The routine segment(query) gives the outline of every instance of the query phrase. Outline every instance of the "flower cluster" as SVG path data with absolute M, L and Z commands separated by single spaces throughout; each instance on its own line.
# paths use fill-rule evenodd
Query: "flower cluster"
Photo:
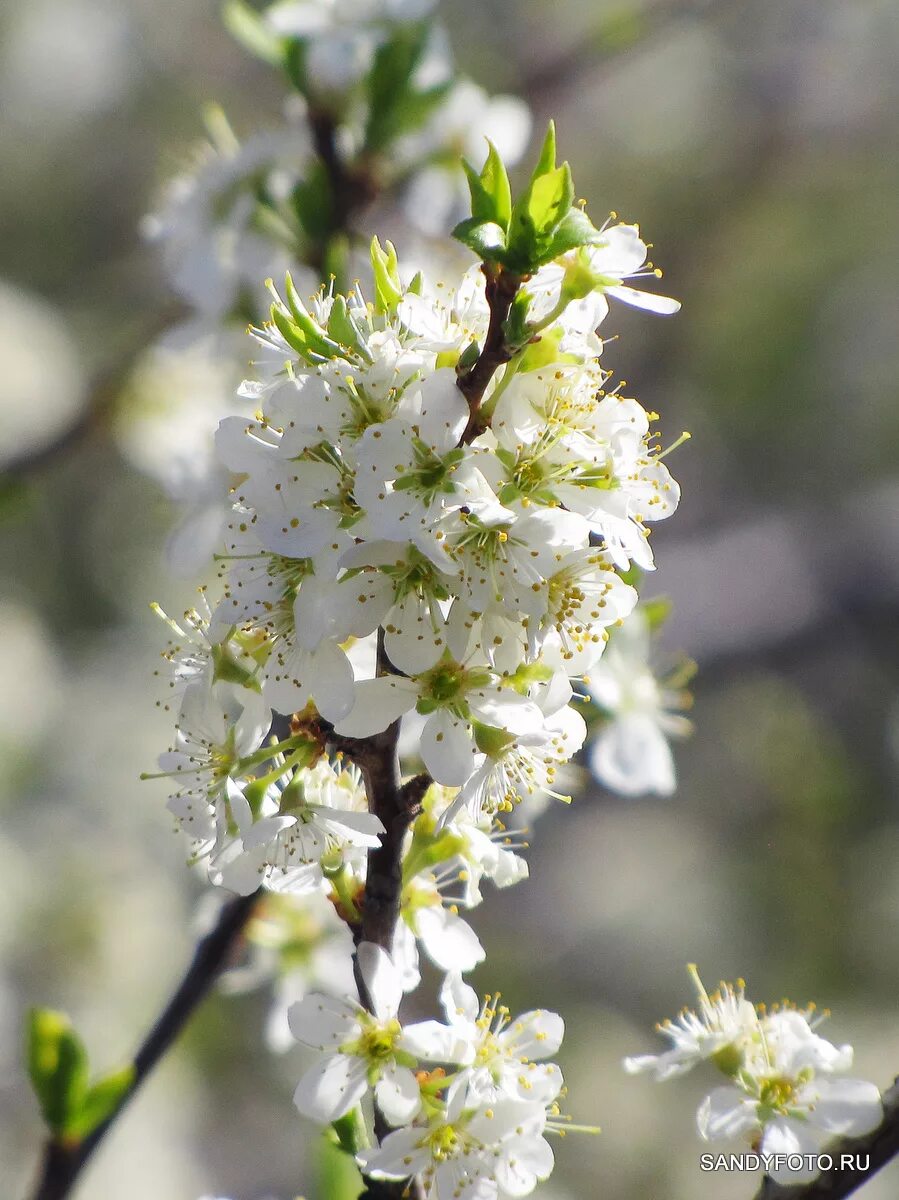
M 649 527 L 674 512 L 680 496 L 652 427 L 656 418 L 611 380 L 598 330 L 612 300 L 670 313 L 676 302 L 632 286 L 652 269 L 637 227 L 612 219 L 596 229 L 575 199 L 568 164 L 557 166 L 551 126 L 529 185 L 513 204 L 505 167 L 492 144 L 480 174 L 467 165 L 472 212 L 454 231 L 482 263 L 440 281 L 401 267 L 394 246 L 371 242 L 371 289 L 326 287 L 303 299 L 290 272 L 282 289 L 270 282 L 270 318 L 249 328 L 258 348 L 253 375 L 239 390 L 252 415 L 225 417 L 215 437 L 217 455 L 230 483 L 225 545 L 217 556 L 222 595 L 184 616 L 166 653 L 167 708 L 176 714 L 174 745 L 160 759 L 160 773 L 172 781 L 169 809 L 212 884 L 240 894 L 267 893 L 244 983 L 267 964 L 278 972 L 278 1003 L 269 1036 L 283 1047 L 286 1028 L 320 1056 L 295 1093 L 300 1111 L 326 1125 L 373 1115 L 378 1145 L 352 1135 L 352 1149 L 369 1178 L 418 1179 L 432 1198 L 525 1195 L 553 1169 L 545 1134 L 561 1129 L 562 1074 L 548 1059 L 562 1041 L 561 1019 L 538 1010 L 513 1020 L 494 995 L 481 1004 L 461 977 L 484 960 L 484 950 L 467 917 L 482 901 L 485 884 L 506 888 L 527 877 L 523 836 L 503 822 L 522 800 L 564 799 L 560 775 L 587 737 L 588 679 L 602 669 L 608 641 L 634 623 L 639 572 L 653 569 Z M 401 996 L 419 985 L 422 952 L 443 974 L 444 1022 L 401 1023 Z M 359 997 L 316 974 L 352 932 Z M 388 892 L 396 921 L 369 937 L 374 882 Z M 387 847 L 394 858 L 386 872 L 377 859 Z
M 389 956 L 378 946 L 363 942 L 356 953 L 366 1002 L 311 993 L 289 1011 L 290 1026 L 298 1040 L 319 1052 L 319 1059 L 300 1080 L 294 1099 L 300 1111 L 318 1121 L 332 1122 L 346 1116 L 371 1092 L 383 1117 L 395 1127 L 375 1149 L 359 1153 L 360 1165 L 369 1177 L 400 1180 L 419 1175 L 425 1195 L 440 1200 L 463 1196 L 525 1195 L 552 1171 L 554 1157 L 544 1135 L 563 1127 L 557 1103 L 564 1086 L 558 1066 L 544 1061 L 559 1049 L 565 1027 L 556 1013 L 535 1011 L 513 1018 L 495 994 L 481 1002 L 456 972 L 448 975 L 441 992 L 445 1022 L 430 1020 L 404 1026 L 398 1018 L 403 982 Z
M 828 1137 L 865 1134 L 876 1128 L 884 1115 L 880 1095 L 874 1084 L 845 1076 L 852 1063 L 852 1046 L 836 1046 L 815 1032 L 827 1013 L 819 1014 L 813 1004 L 802 1010 L 787 1003 L 770 1009 L 752 1005 L 744 996 L 745 983 L 721 984 L 718 993 L 708 996 L 694 966 L 690 967 L 699 998 L 698 1012 L 683 1010 L 675 1020 L 662 1022 L 658 1031 L 672 1043 L 663 1054 L 625 1058 L 624 1067 L 630 1073 L 650 1072 L 660 1082 L 686 1072 L 702 1061 L 710 1061 L 729 1082 L 713 1090 L 702 1102 L 697 1114 L 698 1133 L 706 1140 L 746 1136 L 754 1149 L 774 1161 L 769 1173 L 780 1183 L 795 1184 L 811 1180 L 819 1173 L 813 1158 Z

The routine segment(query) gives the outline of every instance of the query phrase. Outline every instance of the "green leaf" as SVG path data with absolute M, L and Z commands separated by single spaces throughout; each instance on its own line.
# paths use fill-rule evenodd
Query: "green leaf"
M 243 0 L 225 0 L 222 10 L 222 20 L 228 32 L 250 52 L 259 58 L 273 65 L 280 66 L 284 64 L 285 56 L 285 47 L 283 39 L 270 30 L 259 13 Z
M 471 198 L 472 219 L 494 222 L 507 230 L 512 209 L 511 192 L 507 171 L 494 144 L 488 140 L 488 157 L 480 174 L 464 159 L 463 165 L 468 181 Z
M 370 254 L 375 290 L 375 307 L 379 314 L 388 314 L 394 312 L 403 294 L 398 272 L 398 261 L 395 248 L 391 242 L 386 242 L 386 250 L 382 248 L 376 235 L 372 240 Z
M 554 122 L 550 119 L 538 161 L 532 176 L 532 182 L 544 175 L 556 169 L 556 136 Z
M 488 156 L 481 173 L 480 179 L 485 190 L 492 198 L 494 205 L 494 214 L 493 219 L 505 229 L 508 228 L 512 208 L 511 189 L 506 168 L 494 144 L 488 138 Z
M 470 248 L 484 261 L 503 261 L 506 239 L 505 231 L 495 222 L 472 217 L 461 222 L 452 230 L 452 236 Z
M 343 1116 L 332 1122 L 332 1129 L 339 1145 L 345 1153 L 353 1156 L 361 1150 L 368 1148 L 369 1144 L 365 1121 L 360 1108 L 356 1106 Z
M 63 1013 L 48 1009 L 32 1009 L 29 1015 L 27 1029 L 27 1058 L 29 1074 L 46 1124 L 55 1135 L 66 1132 L 69 1122 L 82 1108 L 87 1093 L 88 1071 L 87 1055 L 83 1043 L 74 1030 L 68 1017 Z
M 571 250 L 582 246 L 599 244 L 603 238 L 583 209 L 572 206 L 558 225 L 545 251 L 549 256 L 546 261 L 550 261 Z
M 90 1087 L 78 1112 L 71 1117 L 67 1123 L 65 1131 L 68 1136 L 84 1139 L 115 1112 L 133 1084 L 135 1072 L 134 1065 L 129 1065 L 109 1074 Z
M 574 188 L 569 165 L 565 163 L 535 178 L 513 208 L 509 228 L 508 244 L 512 255 L 530 268 L 545 260 L 548 246 L 552 244 L 554 234 L 570 210 L 574 196 Z

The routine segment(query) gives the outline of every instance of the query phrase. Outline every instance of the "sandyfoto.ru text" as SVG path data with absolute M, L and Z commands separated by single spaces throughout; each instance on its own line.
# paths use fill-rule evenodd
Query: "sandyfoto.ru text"
M 820 1154 L 765 1154 L 752 1152 L 740 1154 L 707 1153 L 700 1156 L 700 1169 L 705 1172 L 726 1171 L 730 1172 L 737 1171 L 743 1172 L 763 1170 L 766 1174 L 775 1170 L 806 1171 L 813 1169 L 824 1172 L 835 1168 L 842 1171 L 868 1171 L 870 1167 L 870 1154 L 842 1154 L 838 1155 Z

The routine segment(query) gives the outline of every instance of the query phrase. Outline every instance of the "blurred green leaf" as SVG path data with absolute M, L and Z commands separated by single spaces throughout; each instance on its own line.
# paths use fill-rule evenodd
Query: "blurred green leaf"
M 229 33 L 251 53 L 273 65 L 281 66 L 284 62 L 285 49 L 283 40 L 269 29 L 261 15 L 243 0 L 226 0 L 222 10 L 222 20 Z
M 396 27 L 392 37 L 378 48 L 367 84 L 369 110 L 365 138 L 368 151 L 380 151 L 400 134 L 420 126 L 446 95 L 448 83 L 421 90 L 416 87 L 415 72 L 424 54 L 430 32 L 428 24 L 412 25 L 404 24 Z
M 133 1064 L 129 1065 L 109 1074 L 88 1089 L 80 1109 L 71 1115 L 66 1125 L 66 1134 L 80 1139 L 88 1135 L 114 1113 L 132 1085 L 135 1075 Z
M 88 1092 L 88 1066 L 86 1050 L 65 1014 L 54 1010 L 37 1008 L 30 1011 L 27 1028 L 27 1058 L 29 1074 L 47 1126 L 55 1134 L 62 1134 L 68 1131 L 70 1122 L 83 1106 Z
M 659 630 L 668 618 L 671 612 L 673 605 L 670 597 L 660 596 L 641 602 L 640 609 L 647 621 L 649 627 L 652 632 Z
M 351 1155 L 324 1137 L 320 1144 L 316 1195 L 323 1200 L 357 1200 L 363 1189 L 363 1179 Z
M 329 176 L 323 164 L 317 161 L 309 167 L 303 179 L 299 181 L 293 190 L 291 198 L 294 209 L 306 236 L 314 243 L 319 243 L 327 239 L 334 227 L 334 211 L 332 191 Z

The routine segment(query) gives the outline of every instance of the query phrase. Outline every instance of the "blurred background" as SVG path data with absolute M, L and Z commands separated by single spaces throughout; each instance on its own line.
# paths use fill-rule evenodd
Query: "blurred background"
M 654 533 L 658 572 L 647 591 L 673 598 L 664 650 L 696 659 L 694 738 L 678 747 L 679 790 L 671 800 L 623 801 L 588 785 L 571 810 L 549 811 L 534 842 L 529 883 L 490 899 L 473 917 L 491 964 L 474 982 L 500 987 L 513 1008 L 539 1002 L 564 1012 L 570 1030 L 561 1056 L 575 1119 L 603 1125 L 602 1138 L 565 1140 L 546 1197 L 676 1200 L 750 1198 L 756 1179 L 702 1174 L 692 1112 L 704 1091 L 699 1074 L 661 1086 L 622 1074 L 621 1055 L 654 1049 L 653 1023 L 691 1000 L 684 963 L 697 961 L 707 983 L 743 974 L 755 999 L 814 1000 L 835 1010 L 828 1036 L 855 1044 L 857 1073 L 887 1087 L 899 1068 L 899 213 L 899 9 L 893 0 L 445 0 L 441 7 L 461 68 L 490 90 L 523 94 L 541 123 L 551 115 L 590 210 L 639 221 L 684 310 L 671 322 L 616 308 L 603 329 L 623 335 L 606 353 L 648 408 L 660 411 L 666 441 L 688 428 L 694 437 L 670 462 L 685 496 L 677 516 Z M 137 232 L 163 181 L 186 162 L 205 100 L 221 100 L 240 130 L 278 115 L 282 89 L 223 32 L 213 0 L 5 0 L 0 17 L 0 454 L 18 466 L 3 485 L 0 530 L 0 813 L 0 1193 L 23 1196 L 36 1164 L 42 1128 L 20 1064 L 23 1014 L 35 1002 L 71 1011 L 98 1070 L 125 1059 L 181 972 L 195 938 L 200 882 L 185 869 L 159 784 L 137 782 L 171 736 L 152 678 L 165 637 L 147 602 L 183 610 L 197 581 L 172 578 L 162 553 L 177 512 L 164 492 L 120 450 L 120 368 L 171 304 L 155 255 Z M 305 1127 L 289 1100 L 303 1060 L 269 1055 L 262 1038 L 267 996 L 214 996 L 110 1138 L 77 1193 L 87 1200 L 194 1200 L 203 1191 L 244 1200 L 315 1192 Z M 899 1162 L 863 1189 L 866 1200 L 886 1200 L 899 1192 Z

